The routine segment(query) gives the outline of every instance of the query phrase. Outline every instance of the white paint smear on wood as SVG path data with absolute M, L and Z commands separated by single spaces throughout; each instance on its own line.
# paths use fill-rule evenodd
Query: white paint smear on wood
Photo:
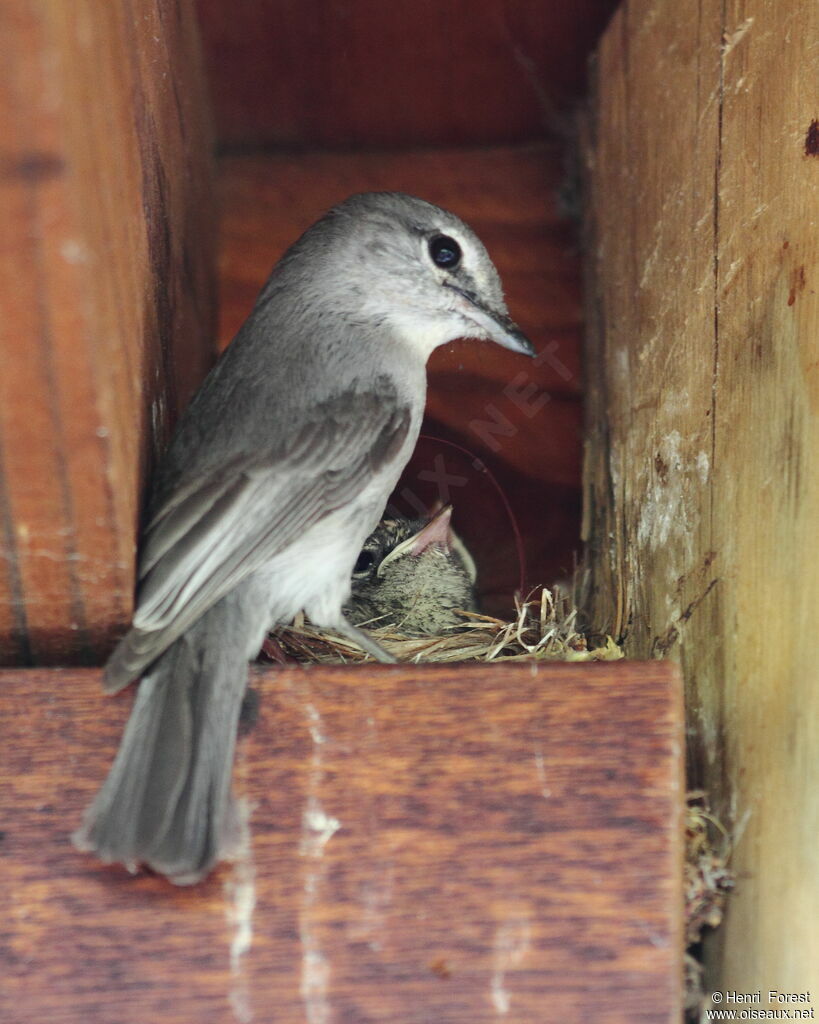
M 306 862 L 299 917 L 299 932 L 302 950 L 300 990 L 308 1024 L 328 1024 L 331 1010 L 328 1000 L 328 994 L 331 966 L 321 946 L 321 938 L 316 919 L 316 911 L 320 903 L 328 869 L 324 857 L 325 849 L 331 838 L 341 827 L 341 821 L 326 813 L 318 798 L 323 776 L 322 748 L 326 741 L 320 715 L 315 706 L 307 705 L 308 727 L 314 745 L 308 779 L 307 798 L 302 817 L 302 829 L 300 853 Z
M 256 904 L 255 866 L 253 855 L 249 822 L 252 807 L 247 799 L 239 798 L 236 802 L 236 812 L 239 831 L 237 844 L 231 855 L 232 863 L 231 869 L 224 882 L 225 910 L 228 924 L 232 931 L 230 950 L 231 987 L 228 993 L 228 1000 L 235 1019 L 241 1024 L 249 1024 L 254 1019 L 245 959 L 251 948 L 253 937 L 253 917 Z
M 510 990 L 506 974 L 522 962 L 530 948 L 530 924 L 528 920 L 515 918 L 505 922 L 496 929 L 494 940 L 493 961 L 493 971 L 490 983 L 490 996 L 493 1007 L 498 1015 L 503 1016 L 509 1013 L 513 1000 L 513 994 Z

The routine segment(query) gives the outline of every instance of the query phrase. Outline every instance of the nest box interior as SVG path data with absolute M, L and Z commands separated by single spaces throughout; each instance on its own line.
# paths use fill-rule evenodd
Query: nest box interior
M 726 920 L 721 985 L 750 993 L 763 981 L 793 993 L 819 987 L 815 871 L 816 609 L 817 429 L 817 234 L 819 109 L 806 83 L 819 75 L 819 6 L 792 0 L 626 0 L 471 0 L 335 3 L 318 0 L 79 0 L 72 4 L 12 0 L 2 36 L 3 364 L 0 395 L 0 664 L 13 667 L 0 694 L 20 736 L 2 748 L 13 807 L 3 847 L 12 868 L 14 1000 L 28 999 L 31 1020 L 70 989 L 81 1020 L 158 1019 L 174 985 L 137 955 L 143 1005 L 110 998 L 134 952 L 129 927 L 161 905 L 174 924 L 160 930 L 173 942 L 180 919 L 144 877 L 120 917 L 120 889 L 94 865 L 67 864 L 66 839 L 92 789 L 83 750 L 110 761 L 126 706 L 105 718 L 96 671 L 132 616 L 137 538 L 147 480 L 176 418 L 249 311 L 261 284 L 284 249 L 329 206 L 361 189 L 403 189 L 454 210 L 478 232 L 498 267 L 511 312 L 540 353 L 532 362 L 485 344 L 457 342 L 433 355 L 424 436 L 394 498 L 408 511 L 451 500 L 455 526 L 475 556 L 485 610 L 506 615 L 516 590 L 570 576 L 580 544 L 582 498 L 591 616 L 635 658 L 677 660 L 686 676 L 690 756 L 735 838 L 734 865 L 741 883 Z M 680 710 L 675 665 L 542 669 L 540 678 L 465 665 L 393 678 L 366 668 L 264 677 L 267 700 L 285 705 L 286 736 L 262 717 L 252 772 L 262 804 L 291 756 L 301 799 L 333 788 L 349 767 L 325 772 L 306 707 L 320 708 L 345 736 L 356 709 L 364 768 L 344 814 L 380 824 L 380 801 L 403 793 L 394 833 L 380 833 L 387 866 L 407 833 L 428 840 L 429 810 L 403 771 L 381 778 L 395 751 L 369 735 L 372 693 L 384 690 L 384 735 L 441 762 L 455 808 L 466 791 L 490 834 L 492 856 L 464 845 L 474 918 L 452 917 L 464 949 L 479 950 L 473 975 L 447 951 L 427 965 L 413 897 L 398 925 L 416 958 L 401 976 L 425 994 L 453 978 L 440 1020 L 462 1020 L 460 995 L 511 1021 L 562 986 L 566 1020 L 669 1020 L 679 994 Z M 291 899 L 279 937 L 296 1017 L 304 999 L 291 943 L 338 932 L 333 901 L 305 903 L 270 870 L 259 903 Z M 278 840 L 325 893 L 377 845 L 332 843 L 334 870 L 298 855 L 299 808 L 283 799 L 291 830 L 262 810 L 271 860 Z M 220 948 L 186 1011 L 191 1019 L 227 1020 L 250 984 Z M 611 807 L 612 851 L 639 849 L 665 872 L 646 898 L 644 862 L 599 860 L 598 807 Z M 579 156 L 586 180 L 585 293 L 569 131 L 578 102 L 585 110 Z M 122 937 L 81 999 L 65 964 L 101 940 Z M 557 965 L 562 950 L 600 981 L 596 1002 Z M 221 935 L 227 897 L 215 880 L 198 910 Z M 63 949 L 41 940 L 56 918 L 84 926 L 92 928 Z M 517 809 L 510 793 L 536 802 L 564 792 L 560 818 Z M 28 965 L 56 948 L 53 985 L 31 986 Z M 578 822 L 574 803 L 590 797 L 575 848 L 547 845 Z M 570 905 L 564 931 L 546 934 L 558 888 Z M 659 1009 L 647 994 L 661 990 L 642 968 L 649 952 L 668 995 Z M 93 931 L 103 890 L 112 931 Z M 385 975 L 378 968 L 359 981 L 368 1000 Z M 622 918 L 597 898 L 611 879 Z M 505 1003 L 513 974 L 531 1002 Z M 358 929 L 383 905 L 370 889 Z M 549 848 L 566 876 L 540 871 Z M 355 987 L 342 968 L 338 976 L 341 1003 Z M 485 718 L 501 731 L 470 738 Z M 578 765 L 597 783 L 575 788 Z M 69 787 L 60 743 L 72 748 Z M 643 928 L 647 898 L 656 923 Z M 203 947 L 195 924 L 188 949 Z
M 2 974 L 13 974 L 8 1019 L 46 1019 L 56 999 L 73 1020 L 163 1020 L 176 1011 L 181 977 L 192 979 L 178 1014 L 189 1020 L 249 1020 L 242 1001 L 290 1006 L 286 1020 L 328 1020 L 329 990 L 308 975 L 315 947 L 334 960 L 341 1005 L 362 1001 L 344 1020 L 399 1019 L 371 1011 L 389 988 L 392 1006 L 422 992 L 423 1019 L 477 1021 L 504 1011 L 515 972 L 515 1010 L 525 1016 L 546 997 L 596 1021 L 616 986 L 632 1004 L 657 993 L 672 1007 L 679 992 L 679 679 L 669 666 L 411 666 L 396 674 L 369 665 L 328 671 L 317 666 L 263 674 L 257 727 L 238 743 L 236 786 L 253 804 L 259 870 L 221 867 L 200 890 L 173 898 L 162 880 L 142 874 L 135 882 L 71 850 L 68 839 L 114 751 L 132 696 L 104 699 L 98 672 L 132 617 L 138 539 L 148 481 L 179 414 L 252 307 L 259 288 L 286 247 L 333 204 L 361 190 L 404 190 L 451 209 L 477 230 L 499 269 L 511 311 L 540 354 L 531 361 L 482 343 L 455 343 L 433 357 L 424 438 L 394 497 L 409 512 L 451 501 L 455 526 L 475 556 L 485 610 L 509 615 L 514 591 L 571 574 L 579 541 L 581 452 L 581 308 L 578 224 L 558 198 L 567 195 L 566 130 L 584 88 L 586 62 L 614 0 L 545 4 L 537 0 L 330 3 L 323 0 L 79 0 L 74 4 L 12 0 L 1 43 L 7 72 L 0 95 L 4 216 L 0 396 L 0 648 L 2 717 L 15 723 L 0 766 L 9 802 L 0 839 L 14 910 L 1 915 L 13 933 Z M 644 931 L 631 911 L 635 847 L 663 866 L 640 905 L 652 928 Z M 336 799 L 346 841 L 307 843 L 320 806 L 331 813 Z M 256 980 L 242 973 L 255 899 L 261 909 Z M 434 942 L 416 908 L 422 895 L 444 927 Z M 621 914 L 585 896 L 606 878 Z M 601 860 L 586 835 L 603 827 L 608 840 Z M 589 993 L 582 982 L 589 964 L 604 981 Z M 585 809 L 575 815 L 575 780 L 579 770 Z M 41 941 L 44 920 L 62 937 L 59 944 Z M 630 969 L 635 944 L 645 956 L 639 976 Z M 546 798 L 554 792 L 561 810 L 550 820 Z

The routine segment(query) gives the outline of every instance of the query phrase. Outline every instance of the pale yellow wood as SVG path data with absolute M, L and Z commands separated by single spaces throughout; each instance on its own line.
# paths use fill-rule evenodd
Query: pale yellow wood
M 625 635 L 628 655 L 677 657 L 686 671 L 693 771 L 706 780 L 736 836 L 734 863 L 739 883 L 725 926 L 713 984 L 746 992 L 819 990 L 819 646 L 814 620 L 819 602 L 819 159 L 805 150 L 811 122 L 819 116 L 819 4 L 797 0 L 634 0 L 623 5 L 601 42 L 586 152 L 590 197 L 590 384 L 585 523 L 592 571 L 591 612 L 600 626 Z

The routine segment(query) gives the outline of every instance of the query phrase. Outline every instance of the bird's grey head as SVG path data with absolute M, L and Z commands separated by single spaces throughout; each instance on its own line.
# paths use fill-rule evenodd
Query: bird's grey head
M 283 261 L 298 264 L 304 272 L 308 258 L 317 284 L 337 312 L 346 306 L 350 315 L 371 323 L 384 323 L 426 356 L 437 346 L 463 336 L 489 340 L 513 351 L 533 355 L 532 345 L 509 317 L 499 276 L 486 250 L 474 232 L 456 215 L 423 200 L 398 192 L 359 193 L 334 207 L 295 244 Z

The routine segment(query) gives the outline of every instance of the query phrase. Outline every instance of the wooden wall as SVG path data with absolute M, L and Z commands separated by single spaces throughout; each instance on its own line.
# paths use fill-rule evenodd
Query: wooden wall
M 819 879 L 815 857 L 819 830 L 819 647 L 814 619 L 819 602 L 819 235 L 819 98 L 819 6 L 791 0 L 627 0 L 612 22 L 600 47 L 586 156 L 590 190 L 587 512 L 586 530 L 594 576 L 591 610 L 597 624 L 623 637 L 630 657 L 676 657 L 684 668 L 688 693 L 691 768 L 718 799 L 720 813 L 734 833 L 738 891 L 729 906 L 721 968 L 714 971 L 714 985 L 749 993 L 769 984 L 781 991 L 819 990 Z
M 197 0 L 219 138 L 226 147 L 361 148 L 510 144 L 536 140 L 565 117 L 566 106 L 586 87 L 586 58 L 617 0 L 480 0 L 398 0 L 359 0 L 355 3 L 329 3 L 324 0 Z
M 155 446 L 164 441 L 168 422 L 204 374 L 213 354 L 214 308 L 210 144 L 197 31 L 188 0 L 80 0 L 69 3 L 5 2 L 0 10 L 3 68 L 0 78 L 0 288 L 3 311 L 0 332 L 0 664 L 99 662 L 110 647 L 112 634 L 128 621 L 133 589 L 135 544 L 141 488 Z

